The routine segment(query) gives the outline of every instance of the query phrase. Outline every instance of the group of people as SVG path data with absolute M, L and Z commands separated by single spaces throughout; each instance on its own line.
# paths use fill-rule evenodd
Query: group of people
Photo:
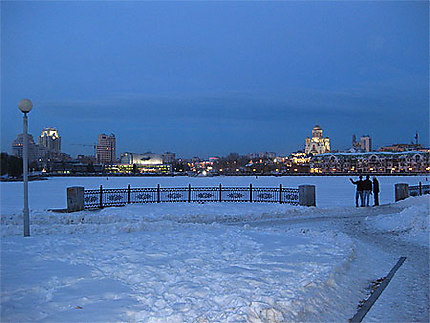
M 357 186 L 356 191 L 355 202 L 357 208 L 359 205 L 359 198 L 361 203 L 361 207 L 369 206 L 370 195 L 373 193 L 374 199 L 374 206 L 379 206 L 379 183 L 376 177 L 373 177 L 373 181 L 371 181 L 369 175 L 367 175 L 365 180 L 363 180 L 363 176 L 361 174 L 358 181 L 354 181 L 350 178 L 351 183 Z

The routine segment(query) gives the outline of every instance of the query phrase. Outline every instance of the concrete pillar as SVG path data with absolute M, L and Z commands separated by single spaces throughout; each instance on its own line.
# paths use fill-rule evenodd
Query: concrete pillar
M 316 206 L 316 186 L 314 185 L 300 185 L 299 188 L 299 205 L 306 206 Z
M 397 183 L 399 184 L 395 184 L 395 199 L 396 203 L 397 201 L 405 199 L 409 197 L 409 185 L 405 183 Z
M 68 187 L 67 190 L 67 211 L 70 212 L 80 211 L 84 209 L 84 187 L 80 187 L 76 186 L 74 187 Z

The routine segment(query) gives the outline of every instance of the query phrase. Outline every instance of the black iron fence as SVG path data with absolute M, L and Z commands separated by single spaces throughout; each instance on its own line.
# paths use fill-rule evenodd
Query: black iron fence
M 113 206 L 122 206 L 127 204 L 146 203 L 177 202 L 258 202 L 287 203 L 295 205 L 299 205 L 299 189 L 295 188 L 274 187 L 253 187 L 252 184 L 247 187 L 233 187 L 220 185 L 217 187 L 193 187 L 190 185 L 187 187 L 177 187 L 173 188 L 161 186 L 145 188 L 131 188 L 130 185 L 126 188 L 120 189 L 105 189 L 101 185 L 99 189 L 88 190 L 84 190 L 84 208 L 91 208 Z
M 430 194 L 430 185 L 427 184 L 423 185 L 420 181 L 419 185 L 410 186 L 408 187 L 409 191 L 409 196 L 419 196 L 425 194 Z

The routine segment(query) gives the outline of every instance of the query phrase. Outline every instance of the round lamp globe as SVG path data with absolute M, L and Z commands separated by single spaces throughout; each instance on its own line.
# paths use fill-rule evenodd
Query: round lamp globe
M 27 99 L 23 99 L 19 102 L 18 106 L 21 111 L 21 112 L 26 113 L 30 112 L 32 109 L 33 105 L 31 101 L 32 100 Z

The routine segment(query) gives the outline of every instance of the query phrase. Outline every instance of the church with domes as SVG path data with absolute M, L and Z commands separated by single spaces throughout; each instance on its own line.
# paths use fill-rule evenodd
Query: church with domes
M 312 138 L 308 137 L 306 138 L 305 147 L 305 153 L 307 154 L 311 154 L 316 155 L 330 152 L 330 144 L 329 139 L 328 137 L 324 138 L 323 136 L 323 132 L 320 126 L 318 125 L 317 125 L 313 128 L 312 133 Z

